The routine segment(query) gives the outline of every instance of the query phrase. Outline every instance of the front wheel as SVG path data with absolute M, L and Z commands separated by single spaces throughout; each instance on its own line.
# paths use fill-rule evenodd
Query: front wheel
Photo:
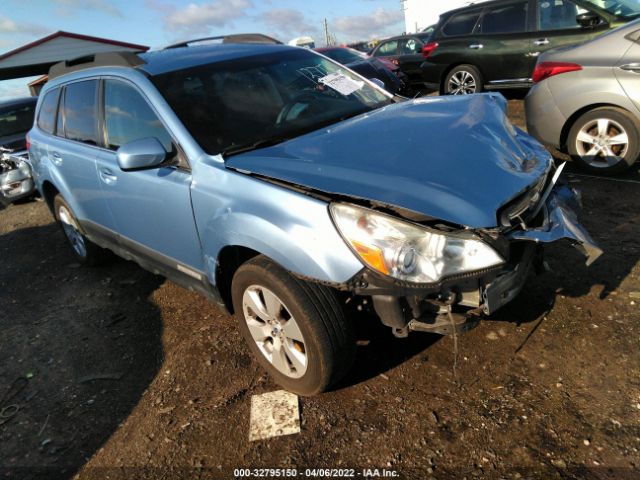
M 468 95 L 483 92 L 483 80 L 480 71 L 475 67 L 471 65 L 459 65 L 451 70 L 446 77 L 443 86 L 443 93 L 447 95 Z
M 353 324 L 346 319 L 335 294 L 330 288 L 298 279 L 265 257 L 259 256 L 242 265 L 233 277 L 232 296 L 234 309 L 242 333 L 257 360 L 279 384 L 290 391 L 303 396 L 311 396 L 327 390 L 348 372 L 354 360 L 356 344 Z
M 568 151 L 574 160 L 587 170 L 605 175 L 611 175 L 623 172 L 633 165 L 640 155 L 640 122 L 629 113 L 621 109 L 610 107 L 604 107 L 595 109 L 584 114 L 574 123 L 568 135 L 567 144 Z

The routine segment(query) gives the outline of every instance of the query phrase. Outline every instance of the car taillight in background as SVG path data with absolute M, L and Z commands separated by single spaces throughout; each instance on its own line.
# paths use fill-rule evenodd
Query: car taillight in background
M 582 66 L 574 63 L 558 62 L 541 62 L 535 67 L 532 79 L 535 84 L 553 76 L 565 73 L 582 70 Z
M 30 138 L 28 134 L 26 136 L 26 147 L 27 151 L 30 150 Z
M 440 45 L 436 42 L 430 42 L 423 46 L 422 50 L 422 54 L 424 58 L 428 58 L 438 47 Z

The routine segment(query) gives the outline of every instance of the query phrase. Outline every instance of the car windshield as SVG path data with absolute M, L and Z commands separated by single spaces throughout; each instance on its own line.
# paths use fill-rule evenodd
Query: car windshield
M 624 18 L 628 18 L 638 16 L 640 15 L 640 0 L 584 0 L 587 2 L 606 11 L 611 14 Z
M 207 153 L 228 155 L 280 142 L 378 108 L 393 102 L 392 98 L 335 63 L 307 50 L 293 49 L 210 64 L 158 75 L 151 79 L 194 138 Z
M 367 58 L 366 54 L 351 49 L 345 48 L 341 48 L 337 49 L 332 49 L 319 52 L 326 56 L 340 63 L 345 65 L 351 63 L 361 61 Z
M 32 127 L 34 116 L 34 104 L 27 104 L 29 105 L 24 105 L 0 108 L 0 137 L 11 136 L 26 132 Z

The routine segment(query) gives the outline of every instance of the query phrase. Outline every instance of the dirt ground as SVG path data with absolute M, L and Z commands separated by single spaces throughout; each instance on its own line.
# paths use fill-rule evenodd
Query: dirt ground
M 415 334 L 405 341 L 394 338 L 372 318 L 359 318 L 358 360 L 351 374 L 332 393 L 300 400 L 302 432 L 297 435 L 256 442 L 248 442 L 250 400 L 253 395 L 278 390 L 252 359 L 231 318 L 201 297 L 120 259 L 97 269 L 79 268 L 43 202 L 35 201 L 14 205 L 0 212 L 0 408 L 15 404 L 20 410 L 0 427 L 0 479 L 124 479 L 233 478 L 234 468 L 387 468 L 407 478 L 542 478 L 640 479 L 640 174 L 636 171 L 616 180 L 567 175 L 583 193 L 585 208 L 581 219 L 607 254 L 588 269 L 580 255 L 567 245 L 555 245 L 547 250 L 551 272 L 532 279 L 518 300 L 460 339 L 455 372 L 453 339 Z M 522 102 L 510 102 L 514 121 L 522 123 Z M 2 400 L 11 386 L 15 396 Z

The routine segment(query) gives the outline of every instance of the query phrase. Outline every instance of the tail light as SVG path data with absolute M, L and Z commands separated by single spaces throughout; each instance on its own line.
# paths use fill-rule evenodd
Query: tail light
M 27 134 L 26 137 L 26 148 L 28 152 L 30 149 L 30 144 L 31 146 L 29 134 Z
M 532 78 L 535 84 L 556 75 L 575 71 L 579 71 L 583 69 L 581 65 L 573 63 L 557 62 L 542 62 L 536 65 Z
M 422 54 L 424 58 L 428 58 L 438 47 L 440 45 L 436 42 L 430 42 L 423 46 L 422 50 Z

